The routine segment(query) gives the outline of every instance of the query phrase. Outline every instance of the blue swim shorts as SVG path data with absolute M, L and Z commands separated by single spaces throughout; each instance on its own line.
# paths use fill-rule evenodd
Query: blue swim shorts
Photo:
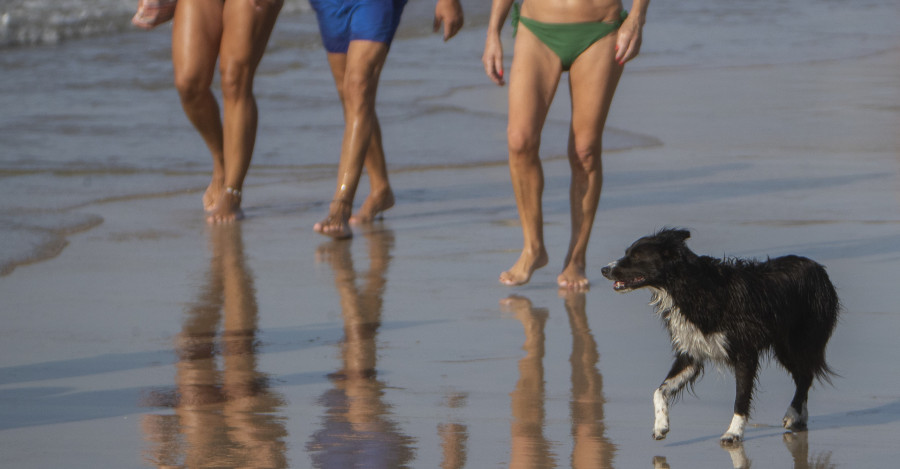
M 347 53 L 350 41 L 357 40 L 366 40 L 390 44 L 399 24 L 401 15 L 407 0 L 310 0 L 310 4 L 316 13 L 324 46 L 329 53 Z

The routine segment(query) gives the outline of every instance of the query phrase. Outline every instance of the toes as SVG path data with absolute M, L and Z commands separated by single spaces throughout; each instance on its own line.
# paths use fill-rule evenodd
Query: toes
M 565 289 L 575 291 L 584 291 L 589 290 L 590 283 L 587 278 L 578 278 L 570 280 L 569 278 L 561 274 L 558 278 L 558 285 L 560 289 Z
M 798 413 L 793 407 L 789 407 L 783 418 L 783 427 L 788 430 L 795 431 L 801 431 L 807 429 L 805 415 L 802 413 Z
M 653 432 L 653 438 L 656 440 L 661 440 L 666 438 L 668 431 L 669 433 L 669 428 L 667 427 L 661 427 L 659 428 L 655 428 Z
M 330 216 L 321 222 L 315 224 L 313 228 L 318 233 L 339 240 L 344 239 L 348 239 L 352 237 L 352 232 L 346 222 L 338 221 L 336 217 Z
M 238 212 L 239 213 L 223 214 L 213 214 L 207 217 L 207 222 L 211 224 L 230 224 L 243 219 L 242 213 Z
M 722 436 L 720 440 L 720 444 L 724 446 L 734 446 L 740 444 L 743 438 L 739 435 L 727 433 Z
M 509 286 L 515 286 L 522 285 L 528 281 L 521 281 L 516 279 L 514 275 L 507 271 L 502 273 L 499 278 L 500 283 Z

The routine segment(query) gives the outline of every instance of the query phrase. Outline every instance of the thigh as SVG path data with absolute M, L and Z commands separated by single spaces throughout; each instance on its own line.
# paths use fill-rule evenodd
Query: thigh
M 359 85 L 364 85 L 373 92 L 376 87 L 389 50 L 388 43 L 365 40 L 352 40 L 349 45 L 345 61 L 343 82 L 345 86 L 350 82 Z
M 218 55 L 222 32 L 222 0 L 181 0 L 177 3 L 175 15 L 173 19 L 172 42 L 172 53 L 173 67 L 177 82 L 187 79 L 205 81 L 207 86 L 212 80 Z
M 226 66 L 236 63 L 247 66 L 251 69 L 255 69 L 264 54 L 268 41 L 284 0 L 269 2 L 260 10 L 256 9 L 252 2 L 245 0 L 225 0 L 222 16 L 223 27 L 220 51 L 220 66 Z
M 526 28 L 519 27 L 515 42 L 513 58 L 509 73 L 509 110 L 508 115 L 510 131 L 529 132 L 539 134 L 558 86 L 562 71 L 558 57 Z
M 615 46 L 616 34 L 612 33 L 594 43 L 576 59 L 569 71 L 569 78 L 572 107 L 572 131 L 576 140 L 583 146 L 599 141 L 602 137 L 602 133 L 615 91 L 624 68 L 615 61 Z
M 327 52 L 327 58 L 336 88 L 341 102 L 344 100 L 342 87 L 347 61 L 347 53 L 337 53 Z

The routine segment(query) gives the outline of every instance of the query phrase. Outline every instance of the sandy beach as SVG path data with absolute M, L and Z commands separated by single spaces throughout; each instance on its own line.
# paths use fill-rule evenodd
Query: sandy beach
M 664 46 L 648 47 L 648 60 L 626 71 L 609 116 L 603 193 L 589 252 L 589 293 L 561 294 L 554 285 L 568 241 L 568 167 L 564 157 L 567 106 L 564 98 L 555 103 L 544 139 L 546 240 L 552 262 L 523 287 L 503 287 L 496 277 L 517 258 L 521 237 L 505 159 L 505 91 L 486 82 L 479 61 L 484 34 L 475 20 L 453 43 L 412 35 L 396 44 L 384 76 L 384 100 L 379 102 L 388 153 L 399 155 L 392 178 L 398 203 L 382 221 L 356 231 L 355 239 L 336 243 L 314 233 L 332 189 L 337 107 L 318 121 L 301 96 L 327 90 L 325 63 L 297 69 L 282 51 L 263 67 L 260 147 L 245 188 L 246 221 L 230 227 L 207 227 L 199 203 L 204 175 L 200 165 L 165 174 L 166 190 L 153 191 L 141 173 L 114 180 L 143 183 L 142 191 L 90 200 L 81 179 L 71 179 L 77 223 L 52 254 L 18 265 L 0 279 L 0 464 L 10 468 L 84 467 L 433 468 L 723 468 L 882 468 L 897 465 L 900 412 L 899 346 L 900 311 L 894 298 L 900 254 L 900 37 L 882 41 L 891 46 L 802 61 L 721 60 L 714 65 L 666 63 Z M 841 376 L 811 391 L 809 432 L 785 434 L 780 421 L 793 391 L 789 376 L 770 363 L 762 372 L 744 445 L 729 452 L 717 442 L 732 416 L 734 377 L 710 370 L 695 390 L 672 407 L 670 435 L 664 441 L 653 441 L 651 393 L 669 370 L 671 351 L 664 329 L 647 304 L 649 293 L 616 294 L 599 272 L 634 240 L 667 225 L 691 229 L 690 247 L 701 254 L 762 258 L 790 253 L 812 257 L 826 266 L 843 302 L 843 315 L 828 348 L 828 361 Z M 167 144 L 205 156 L 186 127 Z M 280 170 L 285 154 L 311 153 L 304 171 Z M 447 54 L 426 71 L 404 50 Z M 149 87 L 145 93 L 168 96 L 166 116 L 179 116 L 171 89 Z M 303 144 L 291 126 L 328 137 Z M 115 178 L 95 176 L 95 186 Z

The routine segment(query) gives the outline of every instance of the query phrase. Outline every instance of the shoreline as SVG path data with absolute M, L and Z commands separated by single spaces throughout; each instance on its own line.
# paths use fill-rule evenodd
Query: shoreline
M 437 112 L 412 135 L 403 124 L 386 126 L 399 163 L 433 161 L 432 169 L 392 172 L 396 206 L 349 242 L 333 242 L 311 230 L 324 214 L 334 178 L 326 165 L 310 177 L 267 170 L 295 154 L 317 164 L 333 153 L 330 123 L 318 126 L 321 141 L 299 150 L 289 127 L 318 110 L 293 100 L 277 101 L 285 82 L 316 92 L 329 84 L 296 80 L 320 75 L 322 68 L 266 76 L 267 138 L 249 174 L 244 221 L 232 227 L 207 227 L 197 192 L 111 201 L 82 208 L 70 216 L 95 215 L 105 222 L 69 237 L 69 245 L 54 259 L 23 266 L 0 278 L 3 324 L 0 336 L 0 465 L 22 468 L 115 466 L 125 468 L 180 466 L 223 459 L 222 465 L 268 467 L 348 467 L 348 454 L 369 454 L 366 464 L 393 467 L 508 467 L 525 457 L 546 467 L 576 466 L 720 468 L 744 459 L 762 467 L 892 465 L 896 458 L 895 436 L 900 429 L 900 381 L 890 371 L 900 359 L 895 339 L 900 313 L 891 294 L 900 264 L 900 143 L 895 134 L 900 120 L 900 44 L 888 53 L 848 60 L 739 69 L 686 69 L 661 73 L 637 66 L 623 77 L 608 121 L 610 129 L 628 129 L 627 139 L 650 135 L 661 144 L 607 153 L 604 160 L 605 182 L 588 256 L 591 290 L 581 295 L 558 295 L 555 281 L 568 241 L 568 165 L 565 159 L 545 158 L 545 235 L 551 262 L 522 287 L 502 287 L 496 277 L 515 260 L 522 239 L 505 165 L 481 166 L 477 159 L 503 154 L 503 88 L 455 88 L 447 83 L 481 80 L 481 71 L 459 70 L 480 46 L 481 33 L 469 31 L 449 58 L 423 74 L 432 86 L 412 85 L 404 80 L 417 56 L 397 57 L 388 88 L 428 97 L 415 105 L 436 110 L 455 105 L 459 115 Z M 780 422 L 793 390 L 788 374 L 769 364 L 761 370 L 753 411 L 741 450 L 729 453 L 717 443 L 733 412 L 733 376 L 709 372 L 695 390 L 671 408 L 672 430 L 665 441 L 652 441 L 652 391 L 669 368 L 672 348 L 644 293 L 617 294 L 599 272 L 634 240 L 664 226 L 685 226 L 693 231 L 688 245 L 698 254 L 750 257 L 803 254 L 825 265 L 845 308 L 828 348 L 828 361 L 843 377 L 811 391 L 809 431 L 784 437 Z M 6 185 L 7 195 L 28 187 L 43 187 L 23 204 L 69 203 L 98 189 L 158 188 L 158 179 L 67 179 L 68 187 Z M 563 148 L 565 100 L 557 98 L 544 154 Z M 177 136 L 170 144 L 138 149 L 167 163 L 167 149 L 197 155 L 198 143 Z M 410 115 L 406 95 L 391 94 L 385 102 L 385 121 Z M 193 187 L 204 182 L 198 173 L 165 182 Z M 109 139 L 83 150 L 109 151 Z M 498 109 L 499 118 L 484 119 L 483 109 Z

